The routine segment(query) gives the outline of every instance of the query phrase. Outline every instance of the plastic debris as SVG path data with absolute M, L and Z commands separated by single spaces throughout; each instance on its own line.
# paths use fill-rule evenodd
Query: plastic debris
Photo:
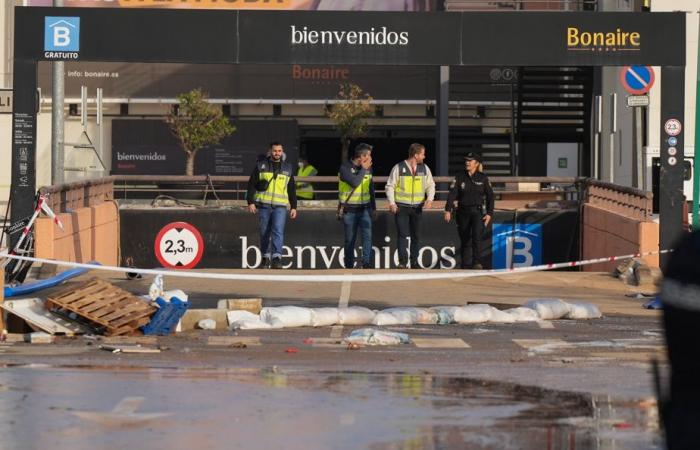
M 155 276 L 154 280 L 150 286 L 148 295 L 151 299 L 155 301 L 159 297 L 163 297 L 164 293 L 164 288 L 163 275 L 159 274 Z
M 371 328 L 364 328 L 355 330 L 348 335 L 343 341 L 349 344 L 370 345 L 392 345 L 407 344 L 411 342 L 410 338 L 408 334 L 388 331 Z
M 290 347 L 285 350 L 286 353 L 297 353 L 300 351 L 296 348 L 294 347 Z
M 216 329 L 216 321 L 212 319 L 201 319 L 197 324 L 198 328 L 205 330 L 212 330 Z
M 142 327 L 141 329 L 145 335 L 165 335 L 173 333 L 179 321 L 185 313 L 188 307 L 188 302 L 182 301 L 176 297 L 172 297 L 169 302 L 159 296 L 155 301 L 159 308 L 153 316 L 148 324 Z
M 534 309 L 539 315 L 540 319 L 547 320 L 552 320 L 564 318 L 568 315 L 570 309 L 569 304 L 559 299 L 535 299 L 525 303 L 524 307 Z
M 659 310 L 663 309 L 663 305 L 660 297 L 655 297 L 655 298 L 648 302 L 642 306 L 646 309 L 650 309 Z

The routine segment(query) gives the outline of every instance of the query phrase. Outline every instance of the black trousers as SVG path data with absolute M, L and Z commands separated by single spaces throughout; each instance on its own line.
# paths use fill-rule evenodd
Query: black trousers
M 410 237 L 410 264 L 412 268 L 419 268 L 417 260 L 420 249 L 419 235 L 422 216 L 422 208 L 418 207 L 414 208 L 406 206 L 399 205 L 398 210 L 395 216 L 398 238 L 397 244 L 400 264 L 405 265 L 409 260 L 407 248 L 407 238 Z
M 482 240 L 484 229 L 481 210 L 477 207 L 469 208 L 459 207 L 456 213 L 456 219 L 461 246 L 460 245 L 461 269 L 467 269 L 478 263 L 481 264 L 482 250 Z

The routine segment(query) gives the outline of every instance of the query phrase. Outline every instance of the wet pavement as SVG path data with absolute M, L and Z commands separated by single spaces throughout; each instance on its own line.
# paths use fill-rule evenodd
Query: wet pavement
M 4 366 L 0 371 L 0 404 L 4 419 L 0 423 L 1 449 L 50 448 L 212 448 L 281 449 L 480 449 L 661 449 L 653 405 L 635 402 L 613 404 L 607 398 L 502 383 L 428 374 L 285 371 L 276 367 L 257 369 L 219 369 L 55 367 L 35 364 Z

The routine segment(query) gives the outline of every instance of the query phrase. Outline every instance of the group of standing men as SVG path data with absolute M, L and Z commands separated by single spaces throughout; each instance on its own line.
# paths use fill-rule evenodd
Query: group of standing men
M 260 246 L 263 257 L 261 267 L 282 268 L 282 250 L 284 229 L 287 213 L 292 220 L 297 217 L 297 195 L 302 193 L 299 183 L 295 183 L 291 165 L 283 160 L 283 146 L 275 141 L 270 146 L 267 158 L 258 160 L 248 184 L 248 210 L 259 215 Z M 343 163 L 339 169 L 338 204 L 338 217 L 344 224 L 344 264 L 346 268 L 375 268 L 372 246 L 372 223 L 377 214 L 372 168 L 372 146 L 361 142 L 355 148 L 351 159 Z M 425 146 L 415 143 L 410 145 L 407 159 L 396 164 L 391 170 L 385 189 L 390 212 L 394 214 L 398 237 L 399 268 L 419 268 L 420 234 L 423 209 L 431 209 L 435 195 L 435 182 L 428 166 L 424 164 Z M 465 170 L 457 174 L 451 184 L 444 214 L 445 221 L 450 222 L 454 213 L 460 238 L 461 269 L 481 269 L 481 243 L 484 227 L 489 225 L 493 215 L 494 197 L 488 178 L 483 172 L 479 156 L 473 153 L 465 155 Z M 355 266 L 355 247 L 358 231 L 362 240 L 360 259 Z M 311 172 L 316 170 L 304 160 L 300 165 L 299 175 L 311 176 L 301 171 Z M 407 244 L 410 237 L 410 252 Z

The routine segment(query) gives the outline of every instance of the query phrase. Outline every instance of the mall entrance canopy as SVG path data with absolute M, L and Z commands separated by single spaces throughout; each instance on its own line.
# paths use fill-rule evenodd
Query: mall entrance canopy
M 32 214 L 36 185 L 37 62 L 49 60 L 105 61 L 153 63 L 300 64 L 428 65 L 440 67 L 440 87 L 437 102 L 437 175 L 447 175 L 448 147 L 448 67 L 457 65 L 480 66 L 495 65 L 518 66 L 613 66 L 644 65 L 661 66 L 661 128 L 660 246 L 668 249 L 681 232 L 683 204 L 683 166 L 675 161 L 683 161 L 684 87 L 686 19 L 684 13 L 582 12 L 493 12 L 435 13 L 302 11 L 192 10 L 16 7 L 15 11 L 12 185 L 11 190 L 12 224 Z M 671 156 L 665 127 L 666 123 L 681 125 Z

